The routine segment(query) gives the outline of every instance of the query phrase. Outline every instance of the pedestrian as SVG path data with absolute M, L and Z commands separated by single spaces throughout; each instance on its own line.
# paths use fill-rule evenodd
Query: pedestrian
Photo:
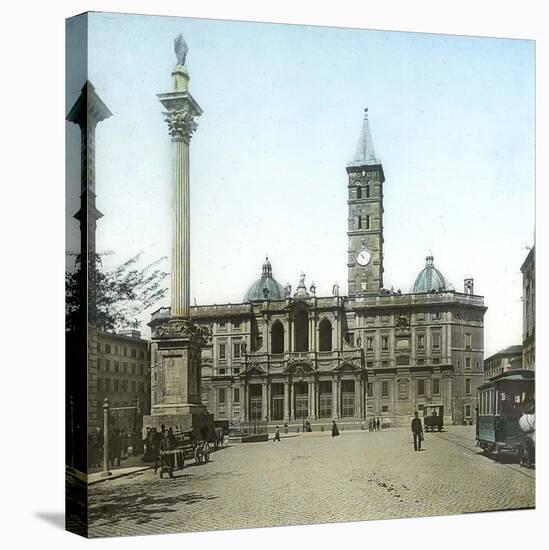
M 203 441 L 207 441 L 208 437 L 209 429 L 206 423 L 200 429 L 200 434 Z
M 163 423 L 161 426 L 161 431 L 159 432 L 155 426 L 151 431 L 152 433 L 151 440 L 151 444 L 152 454 L 155 463 L 154 468 L 154 473 L 156 473 L 159 465 L 159 457 L 161 442 L 164 438 L 165 426 Z
M 365 429 L 365 423 L 364 419 L 361 423 L 361 430 L 364 431 Z
M 414 418 L 411 423 L 411 430 L 413 434 L 414 448 L 415 451 L 421 451 L 421 442 L 423 439 L 423 429 L 422 424 L 417 411 L 414 414 Z
M 275 441 L 281 441 L 280 436 L 280 432 L 278 424 L 276 427 L 275 435 L 273 439 L 273 443 Z
M 168 473 L 170 478 L 174 478 L 173 473 L 173 462 L 174 454 L 164 454 L 168 451 L 173 450 L 172 441 L 169 431 L 164 430 L 162 438 L 160 442 L 160 446 L 159 450 L 161 455 L 160 474 L 161 479 L 165 470 Z
M 336 423 L 334 419 L 332 422 L 332 429 L 331 433 L 332 437 L 340 436 L 339 431 Z
M 288 424 L 286 421 L 284 424 L 284 428 L 285 434 L 288 434 Z
M 381 428 L 381 424 L 380 419 L 378 416 L 376 427 L 376 428 L 378 432 Z

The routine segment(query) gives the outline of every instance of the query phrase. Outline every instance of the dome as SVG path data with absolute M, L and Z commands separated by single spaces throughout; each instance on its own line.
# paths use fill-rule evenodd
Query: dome
M 252 301 L 260 301 L 282 299 L 285 297 L 286 292 L 283 286 L 278 283 L 272 276 L 272 268 L 267 256 L 262 268 L 262 276 L 252 284 L 245 295 L 244 300 L 245 302 Z
M 449 285 L 448 283 L 440 271 L 434 267 L 433 256 L 430 255 L 426 257 L 426 265 L 418 275 L 412 290 L 413 293 L 426 293 L 434 291 L 436 292 L 440 291 L 449 290 Z

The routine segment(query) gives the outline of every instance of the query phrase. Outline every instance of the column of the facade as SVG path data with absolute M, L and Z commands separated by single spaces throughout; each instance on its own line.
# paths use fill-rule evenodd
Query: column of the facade
M 339 401 L 338 384 L 338 380 L 339 379 L 335 378 L 332 381 L 332 416 L 337 419 L 339 419 L 339 407 L 338 405 Z
M 293 380 L 290 380 L 289 387 L 289 420 L 293 420 L 295 416 L 294 409 L 295 405 L 294 404 L 294 393 Z
M 355 380 L 355 416 L 359 418 L 363 418 L 362 409 L 362 383 L 361 379 L 358 375 Z
M 288 353 L 290 350 L 290 325 L 289 318 L 287 315 L 286 320 L 285 318 L 283 322 L 284 330 L 284 353 Z
M 287 380 L 285 380 L 284 383 L 284 406 L 283 413 L 284 421 L 288 422 L 290 414 L 289 407 L 289 384 Z
M 314 407 L 313 400 L 313 382 L 314 381 L 310 380 L 307 382 L 308 388 L 308 415 L 309 417 L 313 417 L 314 413 L 313 411 Z
M 244 421 L 248 421 L 248 404 L 247 387 L 247 383 L 243 382 L 240 387 L 241 387 L 240 405 L 241 407 L 241 419 Z
M 268 393 L 267 380 L 263 380 L 261 383 L 262 389 L 262 420 L 268 420 L 269 417 L 268 412 Z

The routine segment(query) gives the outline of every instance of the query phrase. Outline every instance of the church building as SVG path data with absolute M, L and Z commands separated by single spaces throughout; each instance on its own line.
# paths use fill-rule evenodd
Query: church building
M 314 284 L 307 288 L 303 273 L 295 290 L 288 285 L 284 287 L 274 278 L 272 264 L 266 257 L 258 278 L 249 288 L 239 304 L 194 306 L 190 309 L 193 321 L 211 326 L 212 339 L 202 352 L 202 397 L 216 421 L 230 424 L 266 422 L 272 427 L 286 423 L 300 425 L 308 420 L 313 427 L 328 426 L 334 418 L 341 425 L 357 425 L 374 417 L 389 425 L 407 425 L 415 412 L 431 404 L 443 405 L 446 424 L 472 422 L 477 401 L 476 390 L 483 380 L 483 331 L 485 307 L 483 297 L 475 294 L 473 278 L 464 279 L 462 291 L 456 291 L 435 265 L 433 256 L 429 254 L 409 293 L 389 291 L 383 287 L 383 188 L 385 179 L 382 165 L 375 154 L 366 110 L 355 156 L 347 166 L 348 242 L 347 256 L 348 283 L 346 296 L 335 283 L 329 296 L 318 296 Z M 163 385 L 154 342 L 151 351 L 151 405 L 160 400 Z M 170 317 L 170 308 L 161 308 L 154 313 L 149 324 L 154 335 L 155 327 Z

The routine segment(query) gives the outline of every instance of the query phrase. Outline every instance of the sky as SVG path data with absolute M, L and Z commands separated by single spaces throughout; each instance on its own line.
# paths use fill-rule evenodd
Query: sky
M 181 31 L 189 47 L 186 64 L 191 78 L 189 90 L 204 111 L 191 144 L 191 303 L 239 303 L 250 285 L 260 276 L 264 257 L 268 254 L 276 280 L 295 287 L 301 270 L 317 287 L 317 295 L 329 295 L 335 280 L 347 291 L 347 178 L 345 167 L 352 158 L 360 132 L 364 107 L 368 107 L 373 144 L 384 169 L 384 285 L 409 292 L 430 251 L 437 266 L 458 291 L 467 275 L 475 278 L 475 293 L 485 296 L 485 356 L 522 341 L 521 265 L 534 239 L 535 42 L 531 41 L 166 17 L 92 13 L 88 20 L 88 77 L 114 116 L 98 125 L 96 136 L 96 204 L 104 216 L 98 223 L 97 248 L 109 267 L 141 251 L 143 265 L 170 254 L 171 206 L 171 143 L 156 94 L 172 90 L 171 73 L 174 66 L 173 39 Z M 79 180 L 78 128 L 67 122 L 68 150 L 67 179 Z M 76 227 L 70 209 L 78 210 L 78 194 L 67 194 L 68 228 Z M 67 108 L 76 100 L 82 83 L 68 80 Z M 141 329 L 147 335 L 148 311 Z M 79 244 L 68 241 L 67 248 L 76 250 Z M 169 304 L 168 298 L 152 309 Z

